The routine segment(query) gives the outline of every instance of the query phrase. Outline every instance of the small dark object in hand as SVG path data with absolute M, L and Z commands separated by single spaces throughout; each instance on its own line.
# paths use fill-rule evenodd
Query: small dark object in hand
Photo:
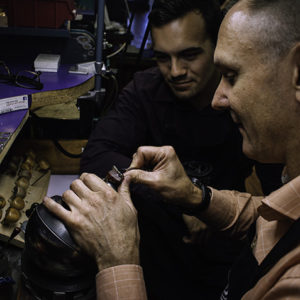
M 116 166 L 113 166 L 112 170 L 109 171 L 104 179 L 105 182 L 109 184 L 115 189 L 117 189 L 119 185 L 120 185 L 124 178 L 123 173 L 121 171 L 120 172 Z

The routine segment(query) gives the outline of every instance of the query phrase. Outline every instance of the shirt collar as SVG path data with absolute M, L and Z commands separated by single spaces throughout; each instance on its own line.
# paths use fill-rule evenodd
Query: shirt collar
M 263 205 L 260 210 L 260 214 L 267 220 L 278 219 L 279 215 L 286 217 L 293 220 L 297 220 L 300 216 L 300 175 L 294 179 L 290 181 L 279 189 L 275 191 L 268 196 L 262 200 Z

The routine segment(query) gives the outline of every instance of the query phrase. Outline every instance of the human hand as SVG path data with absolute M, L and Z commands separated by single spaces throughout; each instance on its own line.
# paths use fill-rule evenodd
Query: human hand
M 50 198 L 45 197 L 44 204 L 47 208 L 61 219 L 69 229 L 72 236 L 81 249 L 91 256 L 95 258 L 99 270 L 122 264 L 139 264 L 139 231 L 137 223 L 137 213 L 130 199 L 129 186 L 128 180 L 124 180 L 117 192 L 98 177 L 96 175 L 84 173 L 80 178 L 72 182 L 70 189 L 63 193 L 62 198 L 69 207 L 70 211 L 62 206 Z
M 192 208 L 202 202 L 202 193 L 200 189 L 196 188 L 187 175 L 172 146 L 156 147 L 144 146 L 138 148 L 137 152 L 134 154 L 132 162 L 126 173 L 124 174 L 125 178 L 129 178 L 130 181 L 147 185 L 160 193 L 165 199 L 165 201 L 169 203 Z M 138 168 L 149 167 L 153 170 L 151 171 L 145 171 Z

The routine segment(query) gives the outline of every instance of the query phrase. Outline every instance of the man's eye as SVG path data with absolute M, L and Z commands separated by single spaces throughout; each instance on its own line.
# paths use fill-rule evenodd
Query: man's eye
M 224 79 L 231 85 L 234 85 L 236 78 L 236 73 L 232 72 L 227 72 L 229 73 L 224 73 L 222 74 Z
M 196 54 L 187 54 L 189 55 L 185 55 L 184 54 L 183 59 L 190 61 L 192 61 L 196 59 L 198 55 Z
M 161 62 L 165 62 L 169 61 L 169 56 L 166 55 L 156 54 L 155 57 L 157 61 L 163 63 Z
M 200 51 L 196 51 L 194 52 L 188 52 L 181 54 L 181 57 L 186 60 L 191 61 L 196 59 L 201 52 Z

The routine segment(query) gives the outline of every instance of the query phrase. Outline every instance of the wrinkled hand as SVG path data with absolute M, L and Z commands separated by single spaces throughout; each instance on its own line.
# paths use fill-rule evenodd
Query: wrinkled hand
M 128 170 L 125 174 L 125 177 L 129 177 L 129 180 L 147 185 L 160 193 L 164 197 L 166 202 L 167 202 L 185 207 L 192 207 L 200 203 L 202 199 L 202 193 L 200 189 L 196 188 L 188 177 L 173 148 L 170 146 L 158 147 L 144 146 L 138 148 L 137 152 L 134 154 L 132 162 Z M 139 168 L 145 167 L 150 167 L 152 171 L 139 170 Z
M 46 197 L 44 201 L 45 206 L 62 220 L 68 228 L 74 239 L 82 249 L 96 260 L 99 270 L 122 264 L 139 264 L 139 232 L 137 222 L 137 213 L 131 201 L 129 191 L 129 184 L 128 180 L 124 180 L 117 192 L 94 174 L 89 174 L 85 173 L 78 179 L 72 182 L 70 189 L 63 193 L 62 197 L 71 210 L 68 210 L 54 201 L 50 198 Z

